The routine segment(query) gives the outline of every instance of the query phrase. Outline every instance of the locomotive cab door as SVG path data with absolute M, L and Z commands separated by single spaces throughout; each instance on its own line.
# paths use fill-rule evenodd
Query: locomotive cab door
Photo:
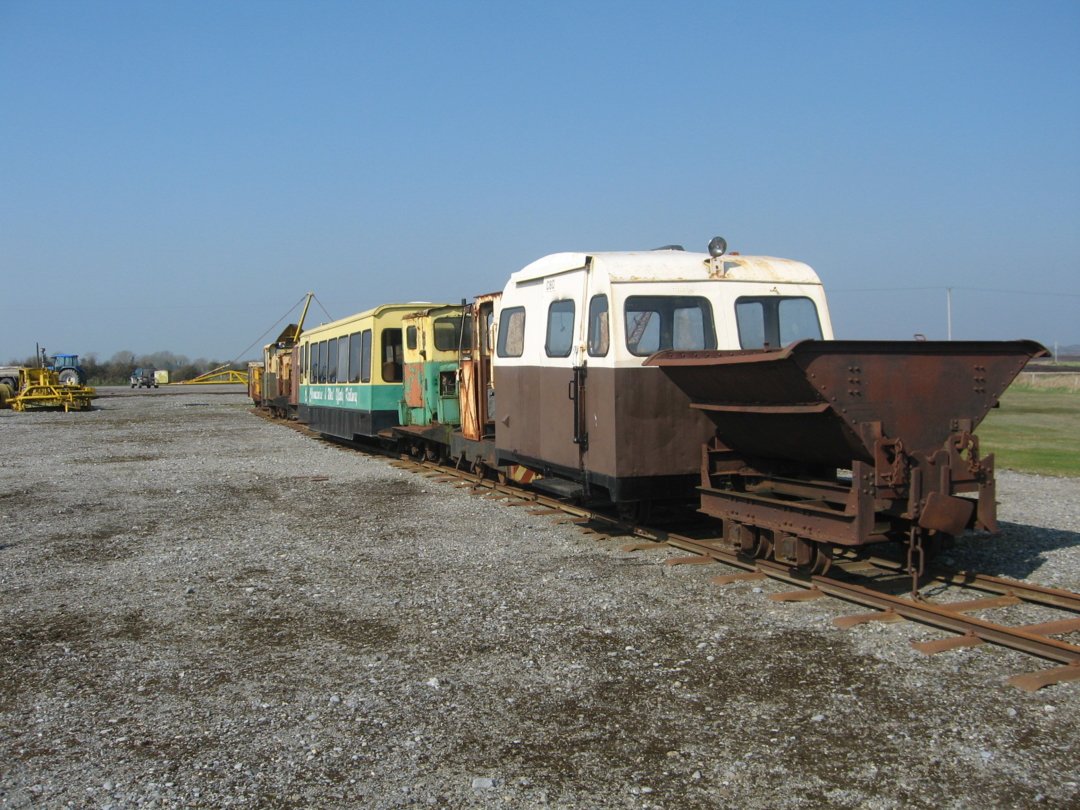
M 554 472 L 556 478 L 584 480 L 588 448 L 587 400 L 588 394 L 588 371 L 583 361 L 582 342 L 584 336 L 582 306 L 584 292 L 588 284 L 588 266 L 580 266 L 547 275 L 533 294 L 534 310 L 542 319 L 539 330 L 543 343 L 534 345 L 536 366 L 532 366 L 530 386 L 536 398 L 535 404 L 523 403 L 524 408 L 533 408 L 535 423 L 539 429 L 533 437 L 524 439 L 523 444 L 533 442 L 538 451 L 530 455 L 548 468 L 539 470 L 546 476 Z M 566 494 L 582 494 L 587 486 L 567 487 Z
M 573 351 L 572 376 L 570 382 L 570 396 L 572 403 L 572 440 L 578 450 L 578 465 L 588 493 L 589 410 L 588 360 L 586 350 L 589 328 L 588 323 L 587 308 L 594 276 L 592 272 L 592 257 L 587 257 L 584 266 L 582 292 L 577 308 L 576 336 Z

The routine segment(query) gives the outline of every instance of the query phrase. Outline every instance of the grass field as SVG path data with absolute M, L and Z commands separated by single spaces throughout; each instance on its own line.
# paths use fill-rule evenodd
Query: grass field
M 1080 395 L 1066 391 L 1044 390 L 1015 386 L 1005 391 L 1000 408 L 992 410 L 976 432 L 980 438 L 980 449 L 983 454 L 995 453 L 997 467 L 1041 474 L 1080 477 Z

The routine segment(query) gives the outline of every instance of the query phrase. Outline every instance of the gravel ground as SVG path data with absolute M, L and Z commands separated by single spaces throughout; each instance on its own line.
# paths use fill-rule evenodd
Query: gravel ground
M 668 552 L 628 553 L 575 529 L 312 439 L 252 416 L 242 394 L 165 389 L 102 397 L 87 414 L 0 413 L 3 454 L 0 483 L 0 806 L 9 807 L 613 807 L 1076 807 L 1079 800 L 1080 682 L 1026 694 L 1004 684 L 1006 677 L 1048 664 L 986 646 L 924 658 L 907 642 L 942 634 L 906 623 L 836 630 L 829 619 L 854 611 L 831 599 L 788 605 L 765 599 L 779 584 L 709 585 L 722 566 L 664 566 Z M 966 538 L 951 554 L 958 565 L 1080 590 L 1080 481 L 1003 473 L 999 485 L 1004 532 L 996 538 Z

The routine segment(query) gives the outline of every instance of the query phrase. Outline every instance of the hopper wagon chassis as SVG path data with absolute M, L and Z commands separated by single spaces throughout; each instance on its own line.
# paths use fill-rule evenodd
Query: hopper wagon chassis
M 701 450 L 700 511 L 722 520 L 724 540 L 736 551 L 820 573 L 829 569 L 835 548 L 857 548 L 888 541 L 906 542 L 907 566 L 916 585 L 928 559 L 944 544 L 968 528 L 997 531 L 993 455 L 981 455 L 974 429 L 1030 358 L 1046 352 L 1034 341 L 957 342 L 803 341 L 779 350 L 661 352 L 648 359 L 691 397 L 691 407 L 708 415 L 717 433 Z

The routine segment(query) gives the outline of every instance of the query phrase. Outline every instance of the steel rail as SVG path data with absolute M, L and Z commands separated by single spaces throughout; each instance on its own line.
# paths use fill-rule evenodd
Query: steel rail
M 671 545 L 711 557 L 726 564 L 762 573 L 771 578 L 823 593 L 853 603 L 886 611 L 913 621 L 968 636 L 973 636 L 983 641 L 1027 653 L 1045 659 L 1071 665 L 1080 664 L 1080 646 L 1030 632 L 1024 629 L 995 623 L 968 616 L 946 605 L 891 595 L 859 585 L 820 575 L 799 575 L 783 564 L 757 559 L 752 563 L 693 539 L 672 537 L 667 542 Z M 1049 591 L 1056 596 L 1056 590 L 1024 585 L 1036 592 Z M 1075 599 L 1080 599 L 1080 595 L 1070 594 Z M 1012 580 L 1002 580 L 1010 586 Z
M 1015 595 L 1023 601 L 1076 612 L 1080 612 L 1080 594 L 1074 592 L 1027 583 L 1017 580 L 965 571 L 943 570 L 932 573 L 926 584 L 931 582 L 970 588 L 1005 595 Z M 892 560 L 873 557 L 866 560 L 881 569 L 899 573 L 903 571 L 902 565 Z

